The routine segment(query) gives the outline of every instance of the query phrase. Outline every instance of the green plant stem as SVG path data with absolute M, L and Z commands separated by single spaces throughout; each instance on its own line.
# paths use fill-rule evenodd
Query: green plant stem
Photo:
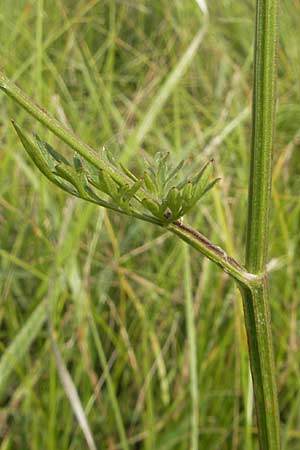
M 249 288 L 254 283 L 255 285 L 260 278 L 247 272 L 245 268 L 238 263 L 235 259 L 228 255 L 224 250 L 210 242 L 207 238 L 197 231 L 179 221 L 176 221 L 168 226 L 167 229 L 179 237 L 220 267 L 241 285 Z
M 246 330 L 247 328 L 248 343 L 255 401 L 258 431 L 261 450 L 280 450 L 279 421 L 278 404 L 273 351 L 270 315 L 268 285 L 266 276 L 257 285 L 250 288 L 241 287 L 243 300 Z
M 255 395 L 259 434 L 262 450 L 279 450 L 279 426 L 276 387 L 274 379 L 274 367 L 269 315 L 269 305 L 265 271 L 268 237 L 268 223 L 270 196 L 272 147 L 273 141 L 275 95 L 275 68 L 277 0 L 257 0 L 257 7 L 253 122 L 253 131 L 249 196 L 246 269 L 229 256 L 220 248 L 211 243 L 206 237 L 179 221 L 169 224 L 166 228 L 211 260 L 237 281 L 242 291 L 253 381 Z M 63 128 L 59 122 L 33 103 L 27 96 L 0 72 L 0 88 L 58 137 L 97 168 L 106 170 L 119 185 L 132 182 L 108 162 L 100 159 L 95 151 L 69 131 Z M 147 219 L 141 216 L 142 221 Z
M 277 0 L 257 0 L 256 7 L 256 25 L 254 75 L 252 134 L 247 232 L 246 267 L 250 272 L 259 276 L 256 286 L 249 288 L 241 287 L 243 302 L 246 328 L 247 332 L 258 429 L 261 450 L 280 450 L 280 428 L 273 348 L 271 330 L 269 296 L 267 282 L 266 265 L 269 235 L 269 220 L 272 162 L 272 155 L 276 90 L 276 59 L 277 37 L 277 12 L 278 4 Z
M 130 180 L 124 175 L 116 170 L 114 166 L 107 161 L 101 160 L 95 151 L 90 146 L 83 142 L 69 130 L 65 129 L 58 121 L 37 105 L 19 88 L 13 83 L 0 71 L 0 88 L 10 97 L 14 100 L 36 119 L 63 141 L 93 165 L 99 169 L 105 169 L 113 178 L 117 182 L 122 185 L 126 183 L 130 183 Z
M 126 176 L 116 170 L 114 166 L 107 161 L 101 160 L 95 151 L 89 146 L 83 142 L 69 130 L 65 129 L 59 122 L 38 106 L 0 71 L 0 88 L 36 119 L 63 141 L 97 168 L 107 170 L 110 175 L 120 184 L 131 183 Z M 183 240 L 214 262 L 237 281 L 243 285 L 248 286 L 256 277 L 248 273 L 241 265 L 228 255 L 219 247 L 211 243 L 208 239 L 198 232 L 178 221 L 167 226 L 168 230 L 180 237 Z M 148 221 L 158 225 L 162 225 L 156 218 L 136 213 L 130 213 L 130 215 L 142 220 Z M 123 214 L 128 214 L 125 212 L 117 209 L 106 203 L 105 207 L 112 209 Z M 147 192 L 143 192 L 143 196 L 147 196 Z
M 189 244 L 216 264 L 237 281 L 242 293 L 246 328 L 247 332 L 259 438 L 261 450 L 280 450 L 279 416 L 271 328 L 268 284 L 266 268 L 269 234 L 269 223 L 272 154 L 274 127 L 274 117 L 276 93 L 276 46 L 278 0 L 256 0 L 256 26 L 253 103 L 253 124 L 251 150 L 251 167 L 250 172 L 246 254 L 246 269 L 201 234 L 179 221 L 167 226 L 168 230 Z M 129 181 L 124 175 L 107 162 L 100 159 L 95 151 L 62 126 L 23 94 L 24 93 L 0 73 L 0 87 L 3 91 L 20 104 L 23 108 L 92 164 L 100 169 L 105 169 L 121 185 Z M 135 138 L 137 143 L 142 139 L 142 133 L 148 130 L 158 109 L 155 102 L 153 108 L 141 123 Z M 41 59 L 42 28 L 39 29 L 37 39 L 40 43 L 39 55 Z M 37 79 L 40 78 L 42 60 L 40 59 L 37 71 Z M 161 225 L 156 219 L 147 218 L 154 223 Z M 145 221 L 145 216 L 134 215 Z M 40 0 L 39 5 L 44 3 Z
M 250 164 L 249 197 L 248 209 L 246 263 L 248 270 L 252 273 L 264 273 L 266 264 L 269 228 L 269 219 L 271 184 L 273 136 L 275 127 L 274 123 L 276 91 L 276 59 L 277 37 L 277 0 L 257 0 L 255 50 L 252 125 L 251 159 Z

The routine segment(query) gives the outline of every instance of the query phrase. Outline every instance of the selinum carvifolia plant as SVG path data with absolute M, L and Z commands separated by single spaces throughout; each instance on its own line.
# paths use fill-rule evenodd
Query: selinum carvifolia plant
M 214 185 L 219 179 L 211 179 L 212 161 L 208 161 L 195 173 L 184 173 L 184 161 L 173 167 L 169 162 L 169 155 L 158 153 L 154 164 L 147 164 L 139 177 L 113 158 L 109 151 L 97 153 L 35 104 L 4 75 L 0 73 L 0 88 L 74 151 L 74 160 L 70 161 L 36 135 L 30 135 L 13 122 L 16 131 L 27 153 L 41 172 L 52 182 L 70 194 L 105 208 L 163 227 L 193 247 L 220 267 L 235 280 L 242 294 L 255 401 L 260 450 L 280 450 L 279 419 L 269 305 L 268 279 L 266 269 L 268 242 L 268 226 L 270 205 L 271 173 L 276 87 L 277 0 L 257 0 L 256 6 L 252 128 L 247 227 L 246 260 L 245 267 L 198 232 L 181 220 Z

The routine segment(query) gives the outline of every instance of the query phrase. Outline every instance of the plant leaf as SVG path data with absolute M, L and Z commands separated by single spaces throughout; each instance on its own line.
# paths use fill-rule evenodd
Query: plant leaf
M 204 166 L 192 181 L 193 186 L 193 190 L 192 199 L 193 203 L 197 202 L 203 194 L 204 191 L 208 183 L 210 176 L 211 176 L 213 167 L 212 166 L 212 161 L 208 161 Z
M 190 202 L 192 197 L 193 186 L 191 181 L 188 181 L 183 187 L 181 191 L 182 191 L 182 197 L 183 201 L 187 206 Z
M 41 140 L 37 134 L 34 134 L 34 137 L 38 146 L 39 146 L 40 150 L 43 154 L 46 160 L 52 163 L 54 168 L 54 165 L 53 160 L 59 163 L 63 162 L 68 165 L 70 165 L 69 162 L 48 143 L 44 141 Z
M 180 171 L 183 166 L 185 162 L 185 160 L 181 160 L 178 164 L 171 172 L 167 177 L 166 179 L 166 183 L 176 176 L 179 171 Z
M 102 190 L 108 195 L 115 200 L 116 199 L 118 198 L 118 192 L 116 183 L 110 175 L 104 170 L 100 170 L 99 173 L 98 180 L 99 178 L 99 185 Z
M 167 196 L 167 205 L 170 209 L 173 215 L 176 216 L 178 213 L 180 209 L 181 205 L 181 195 L 179 190 L 175 187 L 174 187 L 170 189 Z
M 59 164 L 55 166 L 55 174 L 56 174 L 70 183 L 75 187 L 79 194 L 82 198 L 86 198 L 87 194 L 81 178 L 73 167 L 67 165 L 62 162 L 62 163 Z
M 166 184 L 167 167 L 168 169 L 167 161 L 169 157 L 169 152 L 162 154 L 164 153 L 159 152 L 156 159 L 158 166 L 157 173 L 157 177 L 156 177 L 161 188 L 162 187 Z
M 131 199 L 141 187 L 143 185 L 144 181 L 143 179 L 139 179 L 133 184 L 132 185 L 126 193 L 126 198 Z
M 25 150 L 35 164 L 44 175 L 53 182 L 53 176 L 52 172 L 46 162 L 45 158 L 41 152 L 39 147 L 34 140 L 28 133 L 21 129 L 21 128 L 16 122 L 12 121 L 12 123 L 18 135 L 18 136 L 22 143 Z
M 125 174 L 126 175 L 132 180 L 135 181 L 137 181 L 137 177 L 128 169 L 120 162 L 119 164 L 121 168 Z
M 146 172 L 145 170 L 144 175 L 144 182 L 147 189 L 152 195 L 157 195 L 158 191 L 157 187 L 155 183 L 147 170 Z
M 204 190 L 201 196 L 203 196 L 210 190 L 214 187 L 216 183 L 220 181 L 222 179 L 219 177 L 215 179 L 209 183 L 208 184 Z
M 159 217 L 160 219 L 160 210 L 159 206 L 155 201 L 148 198 L 144 198 L 142 201 L 143 206 L 152 213 L 155 217 Z

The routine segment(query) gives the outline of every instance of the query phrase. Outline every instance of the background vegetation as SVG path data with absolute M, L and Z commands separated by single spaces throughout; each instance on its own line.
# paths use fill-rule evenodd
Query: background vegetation
M 83 449 L 88 447 L 58 376 L 47 328 L 45 298 L 51 303 L 55 338 L 64 361 L 77 389 L 98 449 L 188 449 L 192 411 L 189 381 L 189 359 L 197 357 L 199 400 L 199 449 L 257 449 L 257 444 L 240 297 L 232 282 L 211 264 L 192 251 L 187 259 L 180 242 L 161 229 L 111 213 L 67 196 L 51 185 L 33 166 L 26 156 L 8 119 L 13 117 L 21 125 L 38 132 L 46 140 L 58 145 L 57 141 L 14 104 L 0 94 L 0 190 L 0 255 L 1 259 L 0 358 L 0 449 Z M 215 0 L 209 3 L 209 25 L 195 58 L 164 104 L 137 152 L 132 152 L 126 143 L 149 109 L 152 100 L 204 22 L 204 17 L 196 1 L 145 1 L 0 0 L 1 67 L 29 94 L 96 149 L 105 145 L 123 156 L 137 171 L 140 159 L 157 151 L 169 151 L 175 161 L 188 156 L 195 166 L 214 156 L 217 175 L 223 179 L 189 218 L 190 223 L 242 262 L 244 249 L 249 146 L 254 13 L 254 1 Z M 300 109 L 299 0 L 282 0 L 279 58 L 279 91 L 271 225 L 270 270 L 273 328 L 281 413 L 283 449 L 297 450 L 300 444 L 299 335 L 299 249 L 300 171 L 299 167 Z M 197 354 L 189 348 L 185 307 L 191 286 L 197 332 Z M 123 426 L 126 430 L 127 444 L 119 433 Z

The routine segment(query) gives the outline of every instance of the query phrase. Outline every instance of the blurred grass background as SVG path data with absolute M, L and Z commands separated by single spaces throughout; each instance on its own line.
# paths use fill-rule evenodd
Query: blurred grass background
M 116 215 L 69 197 L 51 185 L 33 166 L 24 153 L 10 123 L 10 118 L 62 148 L 55 138 L 1 93 L 0 98 L 0 259 L 0 334 L 0 450 L 89 449 L 59 378 L 46 324 L 46 300 L 51 304 L 52 321 L 57 346 L 75 385 L 97 449 L 185 450 L 191 448 L 191 420 L 197 419 L 199 450 L 256 450 L 258 446 L 240 297 L 233 283 L 209 262 L 193 251 L 186 255 L 181 243 L 161 229 Z M 1 68 L 33 98 L 95 148 L 106 146 L 121 154 L 124 147 L 130 165 L 136 169 L 145 154 L 153 155 L 157 151 L 169 151 L 175 161 L 185 156 L 198 165 L 211 156 L 215 159 L 216 173 L 223 180 L 188 219 L 191 224 L 243 262 L 244 250 L 249 147 L 254 11 L 255 1 L 216 0 L 209 2 L 209 25 L 195 56 L 189 66 L 160 108 L 137 150 L 128 143 L 151 108 L 153 100 L 197 33 L 206 23 L 197 1 L 140 0 L 136 2 L 119 0 L 0 0 Z M 297 450 L 300 445 L 299 267 L 300 111 L 300 0 L 282 0 L 280 10 L 279 64 L 277 130 L 275 143 L 270 254 L 270 282 L 274 339 L 281 413 L 283 450 Z M 197 362 L 199 408 L 195 414 L 191 398 L 189 368 L 191 359 Z M 197 345 L 196 352 L 190 346 L 186 304 L 191 293 L 193 298 Z

